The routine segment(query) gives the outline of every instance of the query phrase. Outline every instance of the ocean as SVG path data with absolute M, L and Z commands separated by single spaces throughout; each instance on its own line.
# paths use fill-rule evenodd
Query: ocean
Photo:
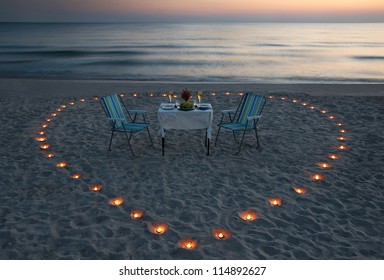
M 0 78 L 76 79 L 130 80 L 136 81 L 267 83 L 384 83 L 384 23 L 340 23 L 334 24 L 294 23 L 107 23 L 0 23 Z

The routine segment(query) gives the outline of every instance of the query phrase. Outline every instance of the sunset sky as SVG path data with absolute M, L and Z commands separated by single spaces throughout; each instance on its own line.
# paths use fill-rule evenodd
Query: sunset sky
M 126 21 L 144 19 L 166 19 L 179 18 L 185 16 L 192 18 L 215 18 L 222 19 L 228 17 L 239 18 L 244 17 L 249 20 L 277 20 L 281 19 L 298 20 L 322 20 L 327 21 L 331 20 L 350 21 L 384 21 L 384 0 L 0 0 L 0 21 Z

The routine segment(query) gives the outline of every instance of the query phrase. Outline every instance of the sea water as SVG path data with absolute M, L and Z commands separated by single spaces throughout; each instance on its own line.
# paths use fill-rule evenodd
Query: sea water
M 285 23 L 96 23 L 0 23 L 0 78 L 36 78 L 130 80 L 146 81 L 200 82 L 284 83 L 384 83 L 384 23 Z

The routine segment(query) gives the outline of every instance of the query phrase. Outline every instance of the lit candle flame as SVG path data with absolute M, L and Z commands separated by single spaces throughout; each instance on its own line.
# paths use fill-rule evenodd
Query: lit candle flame
M 57 116 L 57 113 L 51 113 L 52 118 L 53 117 Z
M 49 122 L 53 119 L 50 118 L 45 118 L 45 121 Z
M 334 119 L 337 118 L 333 115 L 329 115 L 328 118 L 330 119 Z
M 271 206 L 281 206 L 282 202 L 283 201 L 279 198 L 271 198 L 268 200 Z
M 197 248 L 198 244 L 196 240 L 189 238 L 185 238 L 187 239 L 183 239 L 179 241 L 178 246 L 181 248 L 189 250 L 192 250 Z
M 96 192 L 100 191 L 102 189 L 102 185 L 98 184 L 93 184 L 95 185 L 91 185 L 89 188 L 89 190 Z
M 255 210 L 251 209 L 246 210 L 241 212 L 239 212 L 239 216 L 242 220 L 247 221 L 252 221 L 257 219 L 258 218 L 258 214 Z
M 313 110 L 317 107 L 313 106 L 308 107 L 312 110 Z
M 269 99 L 274 99 L 274 96 L 268 96 Z
M 305 194 L 306 193 L 306 189 L 303 187 L 294 187 L 294 191 L 299 194 Z
M 77 179 L 81 178 L 81 173 L 76 173 L 72 175 L 71 178 L 73 179 Z
M 337 127 L 338 125 L 339 127 L 345 125 L 342 123 L 336 123 Z
M 56 164 L 56 167 L 61 168 L 68 166 L 67 165 L 67 163 L 65 162 L 60 162 Z
M 148 229 L 151 233 L 161 235 L 159 234 L 164 234 L 168 229 L 168 225 L 164 223 L 156 222 L 154 223 L 148 224 Z
M 345 141 L 348 139 L 346 137 L 340 136 L 336 138 L 341 141 Z
M 294 103 L 298 103 L 299 101 L 295 99 L 293 99 L 292 102 Z
M 44 128 L 48 127 L 48 124 L 44 123 L 40 125 L 42 126 L 40 127 Z
M 69 105 L 73 106 L 75 103 L 76 102 L 71 101 L 70 103 L 69 101 Z
M 309 103 L 304 102 L 300 104 L 303 106 L 307 106 L 308 104 Z
M 47 137 L 38 137 L 35 139 L 39 142 L 43 142 L 47 140 Z
M 334 160 L 335 160 L 340 158 L 341 157 L 335 154 L 329 154 L 328 157 Z
M 348 150 L 348 147 L 345 145 L 340 145 L 336 147 L 340 150 Z
M 339 132 L 341 133 L 345 133 L 348 132 L 344 129 L 340 129 Z
M 78 100 L 81 102 L 85 102 L 85 100 L 86 99 L 82 98 Z
M 44 155 L 46 158 L 50 158 L 54 157 L 54 154 L 53 153 L 49 153 Z
M 143 217 L 144 213 L 144 211 L 140 209 L 132 209 L 130 215 L 131 219 L 136 220 L 141 219 Z
M 226 240 L 230 238 L 231 236 L 231 232 L 227 230 L 223 229 L 214 229 L 213 232 L 214 237 L 219 240 Z
M 321 110 L 320 112 L 324 114 L 328 113 L 328 111 L 326 110 Z
M 327 169 L 328 169 L 332 167 L 332 165 L 328 163 L 324 162 L 321 162 L 316 164 L 322 168 Z
M 324 176 L 323 176 L 319 174 L 316 174 L 312 176 L 312 179 L 315 181 L 320 181 L 324 179 Z
M 115 206 L 117 206 L 121 205 L 124 201 L 125 200 L 121 197 L 114 197 L 116 198 L 112 198 L 108 200 L 108 204 Z
M 38 146 L 41 148 L 39 149 L 45 150 L 49 149 L 50 145 L 51 144 L 45 144 Z
M 45 131 L 39 131 L 35 133 L 39 135 L 44 135 L 45 133 Z
M 65 107 L 66 109 L 66 105 L 61 105 L 60 107 L 64 109 Z

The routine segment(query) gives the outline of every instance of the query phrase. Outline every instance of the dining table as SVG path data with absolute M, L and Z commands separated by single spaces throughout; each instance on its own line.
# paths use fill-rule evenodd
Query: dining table
M 205 139 L 204 141 L 206 149 L 206 154 L 209 155 L 210 150 L 210 144 L 212 132 L 213 113 L 213 109 L 210 103 L 205 103 L 197 104 L 194 108 L 186 109 L 181 108 L 175 104 L 171 103 L 163 103 L 159 105 L 158 114 L 158 118 L 160 126 L 160 134 L 162 138 L 162 154 L 164 157 L 165 143 L 165 136 L 167 130 L 205 130 Z

